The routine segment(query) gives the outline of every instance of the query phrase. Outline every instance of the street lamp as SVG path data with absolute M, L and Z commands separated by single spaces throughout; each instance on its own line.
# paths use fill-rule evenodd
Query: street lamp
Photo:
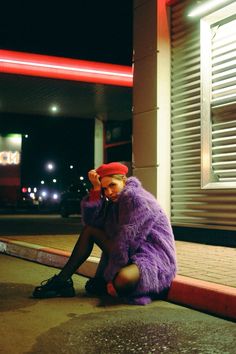
M 51 171 L 54 170 L 55 167 L 54 164 L 50 162 L 49 164 L 48 162 L 46 166 L 47 170 Z
M 41 195 L 44 197 L 48 196 L 47 195 L 47 192 L 46 191 L 42 191 Z
M 53 113 L 57 113 L 59 111 L 59 107 L 56 105 L 52 105 L 50 108 L 51 112 Z

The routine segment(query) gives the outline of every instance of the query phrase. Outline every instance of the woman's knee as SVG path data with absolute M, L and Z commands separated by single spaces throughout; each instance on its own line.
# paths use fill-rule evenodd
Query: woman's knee
M 114 284 L 117 289 L 127 288 L 128 287 L 132 287 L 136 285 L 140 278 L 140 273 L 138 267 L 134 264 L 131 265 L 123 268 L 122 268 L 117 275 L 114 280 Z
M 86 224 L 86 226 L 85 224 L 82 231 L 83 231 L 89 234 L 93 234 L 94 232 L 94 230 L 97 230 L 95 228 L 91 226 Z
M 111 242 L 108 238 L 104 230 L 88 225 L 85 225 L 84 230 L 85 237 L 90 241 L 97 244 L 106 254 L 109 254 L 111 247 Z
M 98 229 L 94 227 L 89 225 L 85 225 L 82 230 L 81 234 L 85 234 L 88 237 L 95 239 L 94 240 L 100 236 L 101 238 L 100 234 L 101 235 L 103 236 L 104 232 L 103 231 Z
M 92 234 L 92 230 L 91 226 L 90 226 L 86 224 L 87 225 L 84 225 L 80 233 L 80 235 L 85 235 L 83 234 L 88 235 Z

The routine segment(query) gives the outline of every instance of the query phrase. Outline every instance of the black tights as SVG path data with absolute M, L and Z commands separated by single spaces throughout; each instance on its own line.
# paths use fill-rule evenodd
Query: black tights
M 106 236 L 105 232 L 99 229 L 86 225 L 82 230 L 69 259 L 59 274 L 60 279 L 65 281 L 72 276 L 75 272 L 86 260 L 90 255 L 93 249 L 94 243 L 98 245 L 104 253 L 108 255 L 110 251 L 110 240 Z
M 64 281 L 71 277 L 75 272 L 86 260 L 90 255 L 92 251 L 94 244 L 96 244 L 100 247 L 103 252 L 104 256 L 109 256 L 112 248 L 111 240 L 108 239 L 104 231 L 87 225 L 81 231 L 79 238 L 75 245 L 70 257 L 68 261 L 59 274 L 59 278 Z M 113 285 L 119 294 L 126 294 L 132 291 L 135 287 L 140 278 L 140 273 L 138 268 L 135 264 L 131 264 L 121 268 L 119 272 L 116 275 L 113 281 Z

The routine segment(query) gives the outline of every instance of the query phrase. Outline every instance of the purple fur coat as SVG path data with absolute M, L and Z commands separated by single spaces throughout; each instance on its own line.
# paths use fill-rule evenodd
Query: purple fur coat
M 171 227 L 167 217 L 153 195 L 145 190 L 138 179 L 134 177 L 128 177 L 126 185 L 120 194 L 117 202 L 113 203 L 107 203 L 104 197 L 97 201 L 89 201 L 87 196 L 81 203 L 83 220 L 84 223 L 92 226 L 102 228 L 107 233 L 108 237 L 114 240 L 114 248 L 112 253 L 105 268 L 103 276 L 107 282 L 112 280 L 119 270 L 126 265 L 132 263 L 136 264 L 141 272 L 140 280 L 133 296 L 136 297 L 150 294 L 157 294 L 169 287 L 176 273 L 176 257 L 174 239 Z

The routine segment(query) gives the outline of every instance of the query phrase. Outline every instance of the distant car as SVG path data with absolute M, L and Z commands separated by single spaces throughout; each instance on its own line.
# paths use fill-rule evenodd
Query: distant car
M 82 200 L 84 196 L 88 194 L 88 190 L 85 182 L 80 184 L 76 185 L 71 185 L 68 190 L 64 192 L 61 194 L 60 209 L 60 215 L 63 217 L 68 217 L 73 214 L 80 214 L 81 211 L 80 206 L 81 200 Z

